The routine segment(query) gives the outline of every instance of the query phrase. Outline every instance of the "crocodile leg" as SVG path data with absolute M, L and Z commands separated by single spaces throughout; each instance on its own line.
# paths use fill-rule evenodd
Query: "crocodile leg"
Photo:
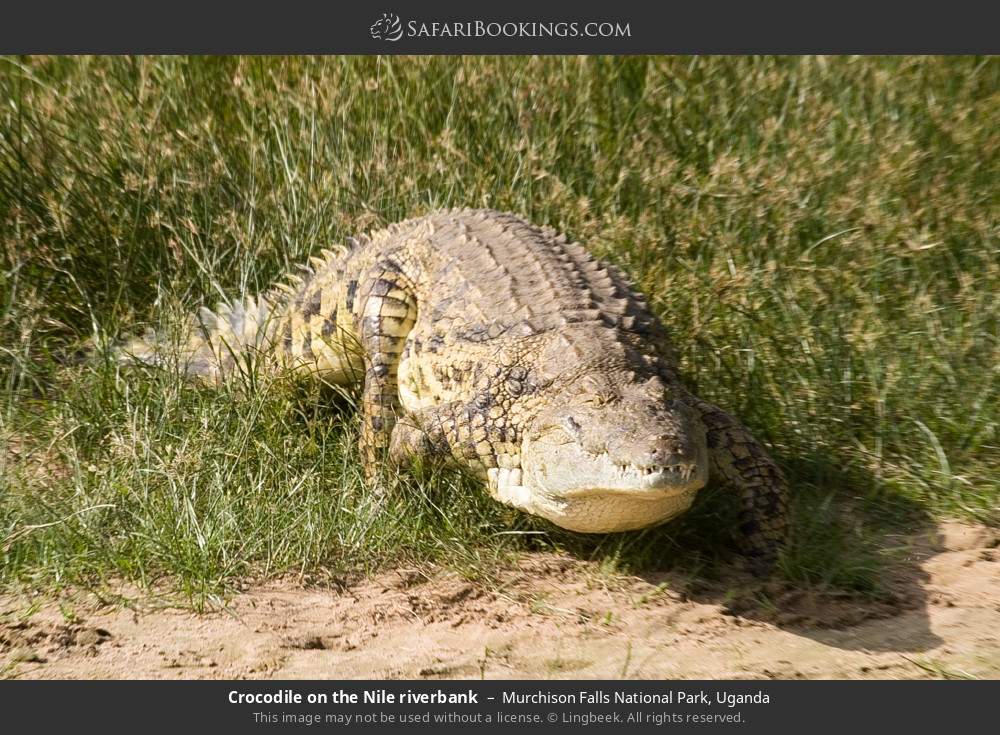
M 397 382 L 397 370 L 405 340 L 415 321 L 416 315 L 416 300 L 408 280 L 394 263 L 382 263 L 372 268 L 361 285 L 362 300 L 360 305 L 358 331 L 365 362 L 364 386 L 361 399 L 362 409 L 362 423 L 360 447 L 366 474 L 370 477 L 374 475 L 386 449 L 397 417 L 401 412 Z
M 482 412 L 461 401 L 453 401 L 426 408 L 400 418 L 392 430 L 389 459 L 397 465 L 405 466 L 423 460 L 451 463 L 467 467 L 487 479 L 492 493 L 496 494 L 496 481 L 499 476 L 513 484 L 520 484 L 520 470 L 513 466 L 510 454 L 498 457 L 494 446 L 485 441 L 484 417 Z
M 765 571 L 774 560 L 787 532 L 787 486 L 782 473 L 763 447 L 739 421 L 713 404 L 692 396 L 689 404 L 698 410 L 707 433 L 711 478 L 730 486 L 739 493 L 740 503 L 739 545 L 757 571 Z
M 470 410 L 467 404 L 457 401 L 425 409 L 414 415 L 408 415 L 400 419 L 393 428 L 389 453 L 391 461 L 404 466 L 421 461 L 436 461 L 451 462 L 475 468 L 485 477 L 490 495 L 501 502 L 524 508 L 530 506 L 531 492 L 521 484 L 522 470 L 505 462 L 497 467 L 493 450 L 469 441 L 461 442 L 460 435 L 475 437 L 477 412 Z
M 407 466 L 420 461 L 440 459 L 446 460 L 452 457 L 439 412 L 435 409 L 426 409 L 417 415 L 403 417 L 393 427 L 389 449 L 389 459 L 396 465 Z
M 492 462 L 494 455 L 492 446 L 485 442 L 476 442 L 477 432 L 485 426 L 482 412 L 470 409 L 469 405 L 461 401 L 452 401 L 423 409 L 399 419 L 392 431 L 389 457 L 395 463 L 404 465 L 416 458 L 457 461 L 472 468 L 485 470 Z

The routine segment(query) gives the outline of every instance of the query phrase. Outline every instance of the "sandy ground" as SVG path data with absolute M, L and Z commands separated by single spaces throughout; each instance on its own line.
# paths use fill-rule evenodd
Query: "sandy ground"
M 0 672 L 9 677 L 32 678 L 634 678 L 1000 678 L 1000 533 L 990 529 L 948 522 L 933 532 L 906 541 L 912 548 L 887 583 L 893 593 L 887 602 L 871 603 L 845 596 L 788 591 L 737 576 L 711 584 L 670 574 L 629 577 L 602 575 L 595 565 L 556 555 L 529 555 L 496 584 L 485 587 L 442 573 L 400 569 L 339 589 L 308 587 L 290 580 L 247 589 L 222 610 L 203 614 L 151 607 L 140 611 L 75 603 L 69 621 L 55 601 L 32 605 L 23 597 L 0 597 Z

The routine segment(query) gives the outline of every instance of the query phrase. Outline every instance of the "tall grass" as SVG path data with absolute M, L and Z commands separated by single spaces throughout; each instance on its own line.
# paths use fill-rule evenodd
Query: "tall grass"
M 879 571 L 878 537 L 887 522 L 913 526 L 936 514 L 996 520 L 1000 491 L 998 298 L 1000 287 L 1000 61 L 963 58 L 0 58 L 0 580 L 45 588 L 116 581 L 165 582 L 199 599 L 245 577 L 289 572 L 342 574 L 395 563 L 438 562 L 473 573 L 523 548 L 556 547 L 634 567 L 685 565 L 702 571 L 725 555 L 731 505 L 711 491 L 689 517 L 660 530 L 596 538 L 576 537 L 495 504 L 460 476 L 427 476 L 378 501 L 359 478 L 351 400 L 271 382 L 207 392 L 166 371 L 122 370 L 107 357 L 106 345 L 151 323 L 175 325 L 182 313 L 227 294 L 259 290 L 317 249 L 369 228 L 445 206 L 487 206 L 515 211 L 566 231 L 630 272 L 665 317 L 691 387 L 741 416 L 772 448 L 795 490 L 795 535 L 779 571 L 795 583 L 873 590 Z

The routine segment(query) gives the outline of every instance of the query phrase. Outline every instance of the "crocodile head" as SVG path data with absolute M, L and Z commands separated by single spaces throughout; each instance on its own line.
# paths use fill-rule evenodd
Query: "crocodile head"
M 618 384 L 606 379 L 585 378 L 547 401 L 523 436 L 520 469 L 491 470 L 491 489 L 497 498 L 573 531 L 597 533 L 631 530 L 659 524 L 685 511 L 707 480 L 707 452 L 704 427 L 692 408 L 673 398 L 660 378 Z

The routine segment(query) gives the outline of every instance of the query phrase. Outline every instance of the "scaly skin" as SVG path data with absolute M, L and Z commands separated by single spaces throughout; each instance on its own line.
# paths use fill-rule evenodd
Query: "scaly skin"
M 482 475 L 492 496 L 578 532 L 612 532 L 658 524 L 686 510 L 709 477 L 731 487 L 741 500 L 741 542 L 747 553 L 764 562 L 772 557 L 785 536 L 785 483 L 773 460 L 734 417 L 689 393 L 680 382 L 664 328 L 620 271 L 593 258 L 582 246 L 510 214 L 484 210 L 458 210 L 412 219 L 350 242 L 348 250 L 314 259 L 312 268 L 282 295 L 275 293 L 202 314 L 185 352 L 192 374 L 209 381 L 223 381 L 249 355 L 261 356 L 266 363 L 339 384 L 363 382 L 361 452 L 370 474 L 385 457 L 403 466 L 417 456 L 456 462 Z M 147 360 L 155 348 L 138 342 L 132 352 Z

